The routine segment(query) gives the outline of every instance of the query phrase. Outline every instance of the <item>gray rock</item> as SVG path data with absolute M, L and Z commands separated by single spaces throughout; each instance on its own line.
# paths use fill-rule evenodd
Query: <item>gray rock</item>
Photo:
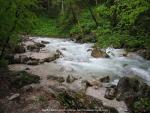
M 73 82 L 78 79 L 76 78 L 72 75 L 68 75 L 67 79 L 66 77 L 66 82 L 68 83 L 72 83 Z
M 32 92 L 33 90 L 33 89 L 32 85 L 26 85 L 28 86 L 24 86 L 22 89 L 22 91 L 27 92 Z
M 116 97 L 117 91 L 116 85 L 115 87 L 113 86 L 114 87 L 107 88 L 106 93 L 105 91 L 105 96 L 104 97 L 108 99 L 112 100 Z
M 136 78 L 132 77 L 133 78 L 126 77 L 122 77 L 119 81 L 119 82 L 117 86 L 117 95 L 116 99 L 119 100 L 127 100 L 132 97 L 133 99 L 133 100 L 138 97 L 138 98 L 143 97 L 145 97 L 149 98 L 150 96 L 150 86 L 149 86 L 145 83 L 141 81 Z
M 60 57 L 60 55 L 56 53 L 56 54 L 53 55 L 53 56 L 43 59 L 44 62 L 50 62 L 54 61 Z
M 42 44 L 49 44 L 51 42 L 45 41 L 41 41 Z
M 39 52 L 40 51 L 40 47 L 39 47 L 36 45 L 28 45 L 27 48 L 27 50 L 34 52 Z
M 69 89 L 75 92 L 81 92 L 85 93 L 86 89 L 86 83 L 84 82 L 81 81 L 83 80 L 77 80 L 75 81 L 71 84 L 68 85 Z
M 150 50 L 148 49 L 141 49 L 136 52 L 136 53 L 141 56 L 148 60 L 150 60 Z
M 20 94 L 16 93 L 18 94 L 15 94 L 9 97 L 8 99 L 9 101 L 18 100 L 20 98 Z
M 46 47 L 45 46 L 44 44 L 40 43 L 35 43 L 36 46 L 42 48 Z
M 106 83 L 110 82 L 110 77 L 108 76 L 104 77 L 103 77 L 98 80 L 101 82 Z
M 49 75 L 48 74 L 47 79 L 58 81 L 60 83 L 65 82 L 65 81 L 64 77 L 59 76 L 55 75 Z
M 87 87 L 96 86 L 101 87 L 102 85 L 102 83 L 100 81 L 96 80 L 88 80 L 84 81 L 86 82 L 86 84 Z
M 39 63 L 39 61 L 37 60 L 29 60 L 29 61 L 25 63 L 28 65 L 38 65 Z
M 29 59 L 29 57 L 25 55 L 21 55 L 20 58 L 21 63 L 25 64 Z
M 95 58 L 109 58 L 109 56 L 104 52 L 100 50 L 102 49 L 100 49 L 96 47 L 96 48 L 93 49 L 91 53 L 91 57 L 92 56 Z

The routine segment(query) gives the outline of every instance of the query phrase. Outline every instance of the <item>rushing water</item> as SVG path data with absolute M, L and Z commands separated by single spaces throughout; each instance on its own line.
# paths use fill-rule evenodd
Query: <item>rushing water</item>
M 119 55 L 124 51 L 120 49 L 116 49 L 110 48 L 106 49 L 106 52 L 109 54 L 110 58 L 94 58 L 91 56 L 91 52 L 90 49 L 92 48 L 93 44 L 87 44 L 89 43 L 83 44 L 75 43 L 75 42 L 68 40 L 64 39 L 48 38 L 35 38 L 33 37 L 35 41 L 42 41 L 42 40 L 50 42 L 51 43 L 47 44 L 45 50 L 50 52 L 53 51 L 59 50 L 64 55 L 55 62 L 60 65 L 64 68 L 66 72 L 72 72 L 77 73 L 85 77 L 99 77 L 108 75 L 110 76 L 112 80 L 117 81 L 118 78 L 124 76 L 135 76 L 141 79 L 142 79 L 149 84 L 150 84 L 150 61 L 145 60 L 141 57 L 137 55 L 132 53 L 129 57 L 124 57 Z

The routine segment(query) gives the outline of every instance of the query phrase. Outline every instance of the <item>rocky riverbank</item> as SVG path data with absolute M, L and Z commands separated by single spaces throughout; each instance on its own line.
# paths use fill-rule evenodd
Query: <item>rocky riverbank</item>
M 142 113 L 149 112 L 150 92 L 150 87 L 145 83 L 150 82 L 141 77 L 145 77 L 149 78 L 149 72 L 146 76 L 146 73 L 137 73 L 137 76 L 134 70 L 128 72 L 128 76 L 121 77 L 116 77 L 116 74 L 121 75 L 123 71 L 129 70 L 132 65 L 138 64 L 135 66 L 142 66 L 147 69 L 148 63 L 138 56 L 133 53 L 128 53 L 124 51 L 106 49 L 108 50 L 98 49 L 99 48 L 93 49 L 87 44 L 80 45 L 66 40 L 54 39 L 49 40 L 49 39 L 40 38 L 40 39 L 32 37 L 25 40 L 15 48 L 14 53 L 16 54 L 10 54 L 6 56 L 6 57 L 11 65 L 9 65 L 9 70 L 20 74 L 14 74 L 18 76 L 14 76 L 15 80 L 12 82 L 6 82 L 11 78 L 7 77 L 3 79 L 4 83 L 0 84 L 9 84 L 9 86 L 13 86 L 16 90 L 10 90 L 10 92 L 5 91 L 9 94 L 5 95 L 1 98 L 0 104 L 5 105 L 1 108 L 3 111 L 8 110 L 13 112 L 11 113 L 20 113 L 50 112 L 46 110 L 55 109 L 69 109 L 76 110 L 76 113 L 78 113 L 80 109 L 84 110 L 81 112 L 86 113 L 85 109 L 88 110 L 102 110 L 106 113 L 110 112 L 113 113 L 125 113 L 130 112 L 137 113 L 141 112 Z M 37 76 L 38 79 L 31 78 L 26 75 Z M 2 85 L 1 91 L 8 88 L 3 88 L 3 85 Z M 33 82 L 37 83 L 37 81 L 41 82 L 37 84 L 32 84 Z M 61 113 L 67 112 L 65 111 L 58 111 Z M 137 69 L 142 67 L 136 68 Z

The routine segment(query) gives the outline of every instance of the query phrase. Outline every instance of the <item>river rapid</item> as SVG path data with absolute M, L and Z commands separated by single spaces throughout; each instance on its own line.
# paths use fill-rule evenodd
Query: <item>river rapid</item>
M 125 76 L 135 76 L 149 84 L 150 84 L 150 61 L 146 60 L 143 58 L 134 53 L 128 53 L 127 57 L 125 57 L 121 55 L 125 50 L 121 49 L 116 49 L 112 48 L 102 49 L 111 57 L 109 58 L 95 58 L 91 56 L 91 52 L 92 46 L 95 44 L 87 43 L 82 44 L 78 43 L 75 43 L 75 42 L 68 39 L 48 38 L 34 37 L 30 37 L 36 42 L 47 41 L 49 42 L 43 50 L 49 52 L 55 51 L 58 50 L 63 54 L 61 58 L 58 59 L 54 62 L 61 67 L 62 67 L 62 71 L 60 68 L 60 73 L 62 72 L 71 73 L 79 75 L 84 78 L 95 78 L 105 76 L 110 76 L 111 80 L 112 83 L 117 84 L 119 78 Z M 48 68 L 46 69 L 50 68 L 52 67 L 46 67 Z

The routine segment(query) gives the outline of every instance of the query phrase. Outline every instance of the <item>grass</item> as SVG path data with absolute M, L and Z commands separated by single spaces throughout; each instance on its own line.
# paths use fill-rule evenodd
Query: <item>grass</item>
M 61 28 L 58 26 L 58 24 L 57 19 L 53 19 L 46 17 L 39 16 L 35 21 L 35 27 L 34 25 L 32 32 L 31 30 L 31 35 L 41 36 L 56 37 L 66 37 L 67 35 L 67 33 L 62 32 Z

